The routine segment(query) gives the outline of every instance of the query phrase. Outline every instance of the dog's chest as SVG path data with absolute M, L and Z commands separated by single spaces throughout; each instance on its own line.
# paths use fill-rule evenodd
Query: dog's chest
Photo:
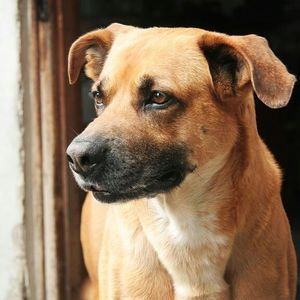
M 154 198 L 153 201 L 150 214 L 151 214 L 152 220 L 151 219 L 153 232 L 150 229 L 147 233 L 153 242 L 157 242 L 168 241 L 168 243 L 174 247 L 189 247 L 193 248 L 198 246 L 204 239 L 211 238 L 211 230 L 207 226 L 212 216 L 208 215 L 201 220 L 197 220 L 195 215 L 191 215 L 185 210 L 179 209 L 174 212 L 166 211 Z M 153 238 L 150 237 L 154 234 Z
M 151 199 L 152 202 L 149 208 L 148 230 L 146 230 L 149 238 L 155 242 L 164 244 L 165 243 L 175 248 L 180 248 L 182 247 L 190 249 L 199 249 L 203 247 L 211 247 L 213 251 L 214 249 L 226 244 L 227 237 L 219 231 L 219 222 L 216 212 L 209 209 L 204 209 L 196 210 L 187 206 L 179 206 L 174 209 L 171 207 L 162 207 L 161 203 L 155 199 Z
M 144 231 L 149 241 L 155 250 L 159 259 L 171 276 L 176 292 L 183 297 L 202 294 L 201 289 L 216 290 L 222 290 L 227 287 L 223 280 L 223 274 L 225 265 L 225 261 L 228 253 L 228 238 L 218 230 L 218 221 L 216 213 L 210 209 L 203 209 L 198 211 L 188 206 L 180 205 L 175 208 L 163 206 L 159 199 L 151 199 L 151 203 L 148 206 L 148 217 L 143 219 L 142 223 Z

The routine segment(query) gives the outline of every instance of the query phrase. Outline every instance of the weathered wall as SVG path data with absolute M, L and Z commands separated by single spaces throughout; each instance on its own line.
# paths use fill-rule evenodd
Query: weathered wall
M 14 300 L 23 299 L 22 294 L 23 292 L 25 268 L 24 259 L 24 241 L 23 237 L 24 219 L 24 181 L 23 154 L 22 99 L 21 76 L 20 53 L 20 25 L 18 13 L 18 0 L 0 0 L 0 54 L 1 60 L 0 83 L 0 300 Z

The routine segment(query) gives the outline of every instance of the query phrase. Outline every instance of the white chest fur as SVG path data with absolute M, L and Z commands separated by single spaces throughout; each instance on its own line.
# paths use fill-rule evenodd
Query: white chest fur
M 176 297 L 179 299 L 187 299 L 195 297 L 204 297 L 221 293 L 228 288 L 223 278 L 225 268 L 229 253 L 231 243 L 230 238 L 220 231 L 220 226 L 217 214 L 218 210 L 219 196 L 217 195 L 206 193 L 199 197 L 199 184 L 196 189 L 194 186 L 186 185 L 168 195 L 160 195 L 151 199 L 145 200 L 146 213 L 141 220 L 144 231 L 149 241 L 155 250 L 161 262 L 169 273 L 173 281 Z M 210 299 L 225 299 L 223 298 L 214 297 Z

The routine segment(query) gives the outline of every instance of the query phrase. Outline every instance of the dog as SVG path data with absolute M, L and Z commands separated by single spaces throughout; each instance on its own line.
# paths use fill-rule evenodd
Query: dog
M 296 79 L 274 54 L 265 39 L 256 35 L 234 36 L 193 28 L 140 28 L 119 24 L 113 24 L 108 27 L 90 32 L 78 38 L 70 48 L 68 62 L 69 82 L 74 85 L 84 64 L 87 76 L 93 81 L 91 90 L 98 116 L 68 145 L 67 156 L 70 167 L 79 186 L 89 192 L 83 207 L 81 226 L 81 238 L 85 262 L 94 292 L 93 299 L 181 299 L 211 299 L 264 300 L 295 299 L 296 281 L 296 258 L 287 217 L 280 198 L 281 172 L 274 158 L 258 134 L 255 114 L 254 95 L 270 108 L 284 107 L 288 102 Z

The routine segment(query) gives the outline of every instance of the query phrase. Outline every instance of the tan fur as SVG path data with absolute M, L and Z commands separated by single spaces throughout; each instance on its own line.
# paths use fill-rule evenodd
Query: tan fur
M 94 299 L 178 299 L 182 300 L 193 299 L 210 300 L 214 299 L 261 300 L 295 299 L 296 261 L 288 221 L 280 200 L 281 173 L 274 159 L 257 133 L 253 95 L 253 89 L 268 106 L 277 107 L 287 103 L 295 80 L 262 40 L 258 36 L 235 37 L 189 28 L 155 28 L 143 29 L 115 25 L 83 36 L 72 45 L 69 58 L 69 74 L 71 83 L 76 81 L 84 55 L 89 55 L 86 72 L 97 84 L 101 81 L 107 96 L 106 110 L 86 128 L 86 133 L 97 131 L 101 133 L 112 132 L 117 128 L 129 147 L 135 140 L 148 141 L 158 146 L 178 140 L 192 149 L 188 159 L 197 166 L 196 170 L 187 176 L 181 185 L 168 193 L 158 195 L 150 199 L 140 199 L 120 204 L 107 205 L 98 202 L 89 194 L 83 207 L 81 235 L 85 261 L 95 292 Z M 140 80 L 146 74 L 155 78 L 155 90 L 171 91 L 184 103 L 184 109 L 170 108 L 159 113 L 145 116 L 136 113 L 136 90 Z M 225 45 L 241 61 L 235 92 L 229 88 L 224 74 L 211 67 L 206 58 L 204 48 L 214 47 L 219 44 Z M 88 50 L 94 43 L 91 39 L 92 35 L 98 46 Z

